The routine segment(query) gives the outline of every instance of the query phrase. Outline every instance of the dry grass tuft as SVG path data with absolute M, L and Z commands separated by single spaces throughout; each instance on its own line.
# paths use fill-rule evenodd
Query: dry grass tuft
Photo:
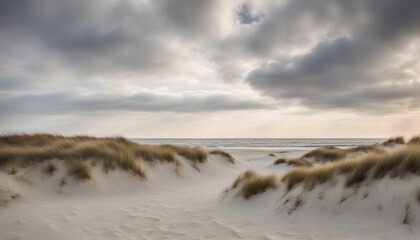
M 313 158 L 314 160 L 318 162 L 322 162 L 335 161 L 343 159 L 347 155 L 347 151 L 343 149 L 341 149 L 331 146 L 327 147 L 324 147 L 315 149 L 303 155 L 303 158 Z
M 304 158 L 309 158 L 313 159 L 317 162 L 325 163 L 326 162 L 332 162 L 345 159 L 349 154 L 360 153 L 369 153 L 374 152 L 379 153 L 384 151 L 382 148 L 377 145 L 363 145 L 365 146 L 361 146 L 351 147 L 346 149 L 342 149 L 332 146 L 318 148 L 311 151 L 307 153 L 302 156 Z
M 364 181 L 366 180 L 369 171 L 376 165 L 378 157 L 377 159 L 376 155 L 371 157 L 369 156 L 358 162 L 358 164 L 355 164 L 353 168 L 349 173 L 347 177 L 345 185 L 346 187 L 350 187 L 354 185 L 359 184 Z
M 323 184 L 332 179 L 333 174 L 332 170 L 331 172 L 328 168 L 315 168 L 304 180 L 304 182 L 305 188 L 311 190 L 317 185 Z
M 384 149 L 377 145 L 361 145 L 363 146 L 350 147 L 352 148 L 345 149 L 343 149 L 349 153 L 369 153 L 373 152 L 378 153 L 384 152 Z
M 17 170 L 16 166 L 13 166 L 9 171 L 9 175 L 16 175 L 18 171 Z
M 233 156 L 226 152 L 221 150 L 214 150 L 209 153 L 211 154 L 220 155 L 224 157 L 230 162 L 234 164 L 235 164 L 235 158 L 234 160 Z
M 396 177 L 404 177 L 408 174 L 413 174 L 420 175 L 420 146 L 416 145 L 409 145 L 401 149 L 391 153 L 383 152 L 373 152 L 358 160 L 339 161 L 331 164 L 309 169 L 298 169 L 290 171 L 282 177 L 281 181 L 286 183 L 287 190 L 291 190 L 295 186 L 304 183 L 305 188 L 310 190 L 315 186 L 325 183 L 333 179 L 337 175 L 346 175 L 345 187 L 356 186 L 364 182 L 369 178 L 374 179 L 379 179 L 385 176 Z
M 139 159 L 150 162 L 156 161 L 173 163 L 177 166 L 182 165 L 177 158 L 177 154 L 185 157 L 195 163 L 207 161 L 207 153 L 203 150 L 199 148 L 179 147 L 170 145 L 160 146 L 153 146 L 137 144 L 121 137 L 111 138 L 99 138 L 84 136 L 65 137 L 60 135 L 38 134 L 30 135 L 24 134 L 22 135 L 6 135 L 0 137 L 0 169 L 12 162 L 24 166 L 31 165 L 54 159 L 69 161 L 76 159 L 83 161 L 91 160 L 95 162 L 102 162 L 103 166 L 106 171 L 118 168 L 131 172 L 140 176 L 146 179 L 146 172 L 141 168 Z M 47 172 L 54 171 L 52 167 Z
M 410 206 L 407 202 L 405 208 L 404 220 L 403 218 L 403 224 L 410 224 L 412 220 L 411 217 L 410 210 Z
M 51 162 L 47 164 L 44 169 L 44 172 L 51 176 L 57 169 L 57 165 L 55 163 Z
M 295 158 L 297 159 L 290 159 L 285 162 L 289 165 L 290 165 L 298 167 L 312 167 L 312 163 L 304 159 L 300 158 Z
M 384 146 L 392 146 L 396 144 L 405 144 L 405 140 L 404 137 L 400 136 L 396 136 L 398 137 L 392 137 L 387 140 L 381 144 Z
M 91 169 L 88 164 L 84 161 L 82 160 L 78 160 L 74 159 L 67 162 L 70 165 L 69 174 L 74 176 L 80 179 L 92 179 L 91 170 Z
M 239 187 L 241 188 L 238 194 L 242 196 L 247 199 L 253 196 L 264 192 L 271 188 L 276 190 L 278 181 L 276 176 L 272 175 L 262 176 L 251 170 L 247 170 L 246 172 L 238 176 L 238 178 L 234 181 L 232 185 L 227 191 Z
M 298 170 L 293 170 L 287 173 L 281 178 L 281 182 L 286 182 L 286 186 L 288 190 L 290 190 L 295 186 L 301 183 L 305 180 L 308 175 L 307 171 L 302 169 L 296 169 Z
M 276 160 L 273 162 L 273 165 L 278 165 L 286 162 L 286 159 L 282 158 L 280 158 Z
M 274 157 L 275 157 L 275 154 L 271 153 L 267 156 Z
M 273 162 L 273 165 L 277 165 L 285 163 L 288 165 L 294 166 L 297 167 L 311 167 L 313 166 L 312 163 L 306 160 L 301 158 L 291 159 L 287 160 L 283 158 L 279 158 Z
M 408 144 L 420 144 L 420 135 L 416 136 L 415 136 L 411 138 L 408 142 Z
M 189 147 L 180 146 L 168 145 L 162 145 L 161 148 L 166 148 L 175 152 L 179 155 L 184 157 L 194 163 L 202 163 L 207 162 L 208 155 L 207 154 L 203 149 L 196 147 L 193 148 Z
M 419 204 L 420 202 L 420 187 L 418 189 L 417 187 L 416 197 Z

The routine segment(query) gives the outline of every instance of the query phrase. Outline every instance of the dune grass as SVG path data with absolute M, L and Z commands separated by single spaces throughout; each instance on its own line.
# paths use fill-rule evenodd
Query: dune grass
M 57 165 L 53 162 L 48 163 L 46 166 L 45 166 L 43 170 L 44 170 L 44 172 L 51 176 L 57 169 Z
M 408 144 L 420 144 L 420 135 L 416 136 L 415 136 L 411 138 L 408 142 Z
M 89 166 L 86 161 L 73 159 L 69 161 L 66 162 L 70 165 L 69 174 L 74 176 L 80 179 L 92 179 L 91 169 Z
M 253 196 L 264 192 L 270 189 L 276 189 L 277 187 L 278 180 L 276 176 L 272 175 L 263 176 L 258 174 L 252 170 L 247 170 L 247 171 L 237 177 L 237 178 L 233 183 L 231 187 L 226 190 L 228 191 L 240 187 L 238 195 L 243 196 L 246 200 Z
M 332 146 L 323 147 L 315 149 L 303 155 L 302 158 L 307 158 L 315 160 L 317 162 L 325 163 L 326 162 L 332 162 L 345 159 L 347 157 L 351 154 L 359 153 L 382 152 L 384 151 L 380 146 L 376 145 L 366 145 L 362 146 L 359 146 L 343 149 Z
M 170 145 L 154 146 L 137 144 L 121 137 L 111 138 L 99 138 L 84 136 L 65 137 L 60 135 L 40 134 L 29 135 L 25 134 L 22 135 L 6 135 L 0 137 L 0 169 L 10 163 L 26 166 L 53 159 L 64 160 L 69 162 L 71 167 L 78 170 L 73 172 L 78 172 L 82 169 L 80 161 L 85 161 L 90 160 L 102 162 L 103 166 L 106 171 L 118 168 L 131 172 L 145 179 L 146 175 L 140 164 L 139 159 L 150 162 L 168 162 L 180 166 L 181 164 L 177 158 L 177 154 L 186 158 L 194 162 L 205 162 L 207 159 L 207 153 L 203 150 L 198 148 L 180 147 Z M 74 174 L 84 179 L 91 179 L 85 170 L 85 174 Z M 46 173 L 53 172 L 51 167 Z M 83 167 L 89 167 L 88 165 Z
M 214 150 L 209 153 L 215 155 L 220 155 L 227 159 L 227 160 L 233 164 L 235 164 L 235 160 L 232 155 L 224 151 L 220 150 Z
M 166 145 L 162 145 L 158 147 L 161 147 L 173 151 L 179 155 L 182 156 L 188 160 L 192 161 L 194 163 L 202 163 L 207 162 L 208 154 L 202 149 L 198 147 L 192 147 L 194 148 L 182 146 Z
M 306 160 L 301 158 L 289 159 L 279 158 L 273 162 L 273 165 L 277 165 L 285 163 L 288 165 L 298 167 L 312 167 L 313 165 L 312 163 Z
M 340 175 L 344 175 L 346 178 L 345 186 L 348 187 L 356 186 L 370 178 L 371 179 L 380 179 L 386 176 L 395 177 L 404 177 L 409 174 L 420 175 L 420 145 L 408 145 L 402 149 L 390 153 L 384 152 L 377 152 L 371 153 L 357 160 L 345 161 L 340 161 L 314 168 L 292 170 L 286 174 L 280 180 L 285 183 L 288 190 L 291 190 L 295 185 L 304 184 L 304 188 L 311 190 L 314 186 L 325 183 L 330 180 L 334 180 L 334 176 Z
M 295 158 L 297 159 L 290 159 L 285 162 L 289 165 L 290 165 L 298 167 L 312 167 L 312 163 L 311 163 L 308 161 L 304 159 L 300 158 Z
M 302 156 L 304 158 L 309 158 L 313 159 L 318 162 L 323 162 L 334 161 L 342 159 L 347 155 L 347 151 L 346 150 L 337 148 L 332 146 L 327 146 L 329 147 L 324 147 L 315 149 L 307 153 Z
M 282 158 L 278 158 L 280 159 L 276 159 L 273 163 L 273 165 L 278 165 L 284 163 L 286 163 L 286 159 Z
M 382 143 L 383 146 L 392 146 L 396 144 L 405 144 L 405 140 L 404 137 L 400 136 L 396 136 L 398 137 L 392 137 Z

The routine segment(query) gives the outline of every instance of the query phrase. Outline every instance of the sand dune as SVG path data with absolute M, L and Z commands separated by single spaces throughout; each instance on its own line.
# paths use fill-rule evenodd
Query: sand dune
M 10 199 L 0 207 L 0 223 L 1 239 L 396 239 L 417 239 L 419 232 L 420 203 L 417 199 L 417 190 L 420 185 L 420 179 L 417 175 L 404 179 L 392 179 L 386 178 L 355 189 L 343 188 L 344 178 L 339 178 L 335 184 L 320 186 L 308 192 L 301 185 L 288 192 L 284 185 L 279 185 L 277 189 L 269 189 L 264 193 L 245 199 L 236 195 L 237 188 L 227 192 L 223 192 L 237 176 L 249 168 L 260 174 L 274 174 L 280 177 L 296 167 L 285 164 L 274 165 L 273 161 L 278 158 L 292 159 L 302 156 L 306 152 L 301 150 L 293 150 L 281 152 L 273 152 L 266 150 L 232 149 L 228 151 L 236 161 L 234 165 L 221 154 L 210 154 L 207 162 L 199 166 L 199 170 L 183 157 L 178 156 L 181 168 L 168 162 L 143 162 L 142 166 L 149 177 L 146 181 L 121 169 L 105 173 L 100 165 L 92 166 L 92 180 L 82 180 L 72 177 L 67 177 L 67 167 L 63 161 L 56 161 L 57 170 L 50 176 L 43 171 L 48 162 L 43 162 L 41 166 L 18 169 L 14 176 L 4 171 L 0 171 L 0 180 L 1 198 Z M 64 176 L 67 183 L 61 184 Z M 13 194 L 20 197 L 12 198 Z M 406 217 L 406 211 L 411 212 Z

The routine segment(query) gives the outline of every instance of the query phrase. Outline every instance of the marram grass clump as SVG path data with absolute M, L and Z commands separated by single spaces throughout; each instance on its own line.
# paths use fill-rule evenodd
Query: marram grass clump
M 188 160 L 192 161 L 194 163 L 202 163 L 207 162 L 208 155 L 207 152 L 202 149 L 198 147 L 187 147 L 183 146 L 165 145 L 161 145 L 160 147 L 173 151 L 179 155 L 182 156 Z
M 233 164 L 235 164 L 235 160 L 232 155 L 224 151 L 220 150 L 214 150 L 210 152 L 210 154 L 223 156 L 224 157 L 230 162 Z
M 273 162 L 273 165 L 277 165 L 285 163 L 288 165 L 296 167 L 312 167 L 313 165 L 312 163 L 306 160 L 301 158 L 289 159 L 279 158 Z
M 309 158 L 313 159 L 318 162 L 336 161 L 342 159 L 347 155 L 347 151 L 343 149 L 341 149 L 331 146 L 327 147 L 324 147 L 315 149 L 307 153 L 302 156 L 304 158 Z
M 408 144 L 420 144 L 420 135 L 416 136 L 415 136 L 411 138 L 408 142 Z
M 79 179 L 92 179 L 91 169 L 87 162 L 82 160 L 76 159 L 74 159 L 66 162 L 70 165 L 69 174 L 74 176 Z
M 303 155 L 302 158 L 308 159 L 312 159 L 317 162 L 323 163 L 328 162 L 332 162 L 342 160 L 350 156 L 354 157 L 358 153 L 370 153 L 374 152 L 379 153 L 384 151 L 380 146 L 376 145 L 366 145 L 364 146 L 359 146 L 347 148 L 343 149 L 332 146 L 323 147 L 315 149 Z
M 273 163 L 273 165 L 277 165 L 281 164 L 286 163 L 286 159 L 284 158 L 280 158 L 276 159 Z
M 362 183 L 369 180 L 381 179 L 386 176 L 393 177 L 398 177 L 402 178 L 408 175 L 416 175 L 420 176 L 420 145 L 407 145 L 407 146 L 399 150 L 392 152 L 381 152 L 371 153 L 359 159 L 342 161 L 335 162 L 327 165 L 323 165 L 314 168 L 300 169 L 293 170 L 284 175 L 280 181 L 285 183 L 288 190 L 302 183 L 306 189 L 310 190 L 317 185 L 323 184 L 329 181 L 333 181 L 335 176 L 341 175 L 345 176 L 345 187 L 357 186 Z
M 57 167 L 56 163 L 52 162 L 49 163 L 45 166 L 43 170 L 44 170 L 44 172 L 51 176 L 57 169 Z
M 98 162 L 102 163 L 104 170 L 108 171 L 117 168 L 136 174 L 145 179 L 147 175 L 141 166 L 141 160 L 152 162 L 168 162 L 180 166 L 181 164 L 177 158 L 177 154 L 195 162 L 205 162 L 208 154 L 199 148 L 180 147 L 168 145 L 160 146 L 153 146 L 137 144 L 121 137 L 111 138 L 99 138 L 84 136 L 65 137 L 60 135 L 40 134 L 29 135 L 24 134 L 22 135 L 6 135 L 0 137 L 0 170 L 10 163 L 23 167 L 54 159 L 68 162 L 72 169 L 71 173 L 78 176 L 83 179 L 91 179 L 90 171 L 86 170 L 82 175 L 82 169 L 90 168 L 86 161 L 91 160 L 95 163 Z M 45 169 L 46 173 L 51 174 L 56 170 L 50 166 Z
M 273 175 L 267 175 L 265 176 L 257 174 L 254 170 L 248 170 L 237 177 L 237 178 L 233 183 L 231 187 L 225 191 L 229 191 L 236 188 L 240 188 L 238 195 L 242 196 L 247 199 L 253 196 L 264 192 L 270 189 L 276 189 L 278 181 L 277 177 Z
M 382 143 L 383 146 L 392 146 L 398 144 L 405 144 L 405 140 L 404 137 L 400 136 L 396 136 L 398 137 L 392 137 Z

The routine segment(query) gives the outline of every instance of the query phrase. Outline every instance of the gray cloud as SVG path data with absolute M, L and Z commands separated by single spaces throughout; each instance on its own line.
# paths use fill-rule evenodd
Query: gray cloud
M 107 111 L 114 110 L 192 112 L 267 108 L 265 104 L 254 101 L 246 101 L 223 94 L 201 96 L 195 95 L 170 95 L 162 96 L 146 92 L 127 96 L 100 93 L 109 83 L 131 78 L 139 86 L 144 79 L 158 80 L 181 77 L 190 78 L 211 65 L 212 71 L 207 78 L 217 75 L 222 82 L 229 83 L 245 83 L 262 94 L 278 100 L 289 100 L 302 106 L 315 109 L 345 109 L 353 111 L 384 112 L 408 111 L 419 108 L 419 65 L 420 44 L 419 40 L 420 2 L 415 0 L 323 0 L 255 1 L 239 0 L 235 1 L 175 0 L 141 1 L 63 0 L 16 0 L 0 2 L 0 91 L 22 91 L 26 94 L 2 96 L 2 111 L 33 112 L 35 108 L 48 113 L 60 112 Z M 89 96 L 70 91 L 36 95 L 27 92 L 49 92 L 55 89 L 71 88 L 93 80 L 98 85 Z M 52 84 L 62 83 L 59 87 L 53 88 Z
M 192 46 L 181 41 L 192 34 L 201 35 L 197 31 L 206 27 L 212 19 L 207 19 L 204 13 L 210 14 L 210 2 L 206 1 L 191 3 L 187 1 L 159 1 L 154 5 L 139 1 L 122 0 L 118 1 L 86 1 L 80 0 L 64 1 L 42 0 L 38 1 L 22 0 L 2 1 L 0 7 L 0 53 L 4 61 L 15 62 L 22 62 L 26 65 L 23 71 L 45 76 L 46 72 L 63 71 L 73 75 L 74 80 L 81 79 L 87 80 L 92 76 L 126 75 L 153 76 L 165 77 L 180 75 L 188 76 L 196 71 L 192 66 L 197 64 L 191 50 Z M 5 78 L 10 77 L 0 73 Z M 44 81 L 50 80 L 44 77 Z
M 263 17 L 263 15 L 259 15 L 252 13 L 252 11 L 250 5 L 246 3 L 244 3 L 238 13 L 238 15 L 242 24 L 252 24 L 252 23 L 261 21 Z
M 343 36 L 337 36 L 331 39 L 320 39 L 318 43 L 305 54 L 283 58 L 270 58 L 248 75 L 246 80 L 249 84 L 263 93 L 279 99 L 295 99 L 302 105 L 312 108 L 335 109 L 350 109 L 358 111 L 396 111 L 418 109 L 420 105 L 420 90 L 418 76 L 406 72 L 418 72 L 419 68 L 411 63 L 420 53 L 419 42 L 415 40 L 419 37 L 420 29 L 418 25 L 420 5 L 419 1 L 330 1 L 335 12 L 339 12 L 339 17 L 347 20 L 335 21 L 336 16 L 331 16 L 316 8 L 309 10 L 304 6 L 308 5 L 306 1 L 294 1 L 283 7 L 283 11 L 294 11 L 301 9 L 300 17 L 308 11 L 313 21 L 325 22 L 327 18 L 330 31 L 344 26 L 347 30 Z M 351 21 L 348 17 L 355 13 L 363 13 L 364 19 Z M 401 54 L 406 55 L 403 60 L 397 58 Z M 408 51 L 405 46 L 416 46 Z M 395 67 L 398 63 L 402 67 Z
M 0 111 L 3 114 L 10 114 L 22 112 L 29 114 L 57 114 L 82 113 L 91 113 L 106 112 L 113 113 L 121 111 L 146 112 L 195 112 L 245 110 L 268 109 L 273 107 L 256 100 L 248 100 L 243 96 L 234 96 L 224 93 L 205 93 L 163 94 L 159 94 L 151 92 L 141 92 L 131 95 L 126 95 L 106 93 L 101 93 L 87 94 L 77 89 L 63 91 L 39 94 L 28 94 L 22 95 L 6 94 L 1 98 Z

